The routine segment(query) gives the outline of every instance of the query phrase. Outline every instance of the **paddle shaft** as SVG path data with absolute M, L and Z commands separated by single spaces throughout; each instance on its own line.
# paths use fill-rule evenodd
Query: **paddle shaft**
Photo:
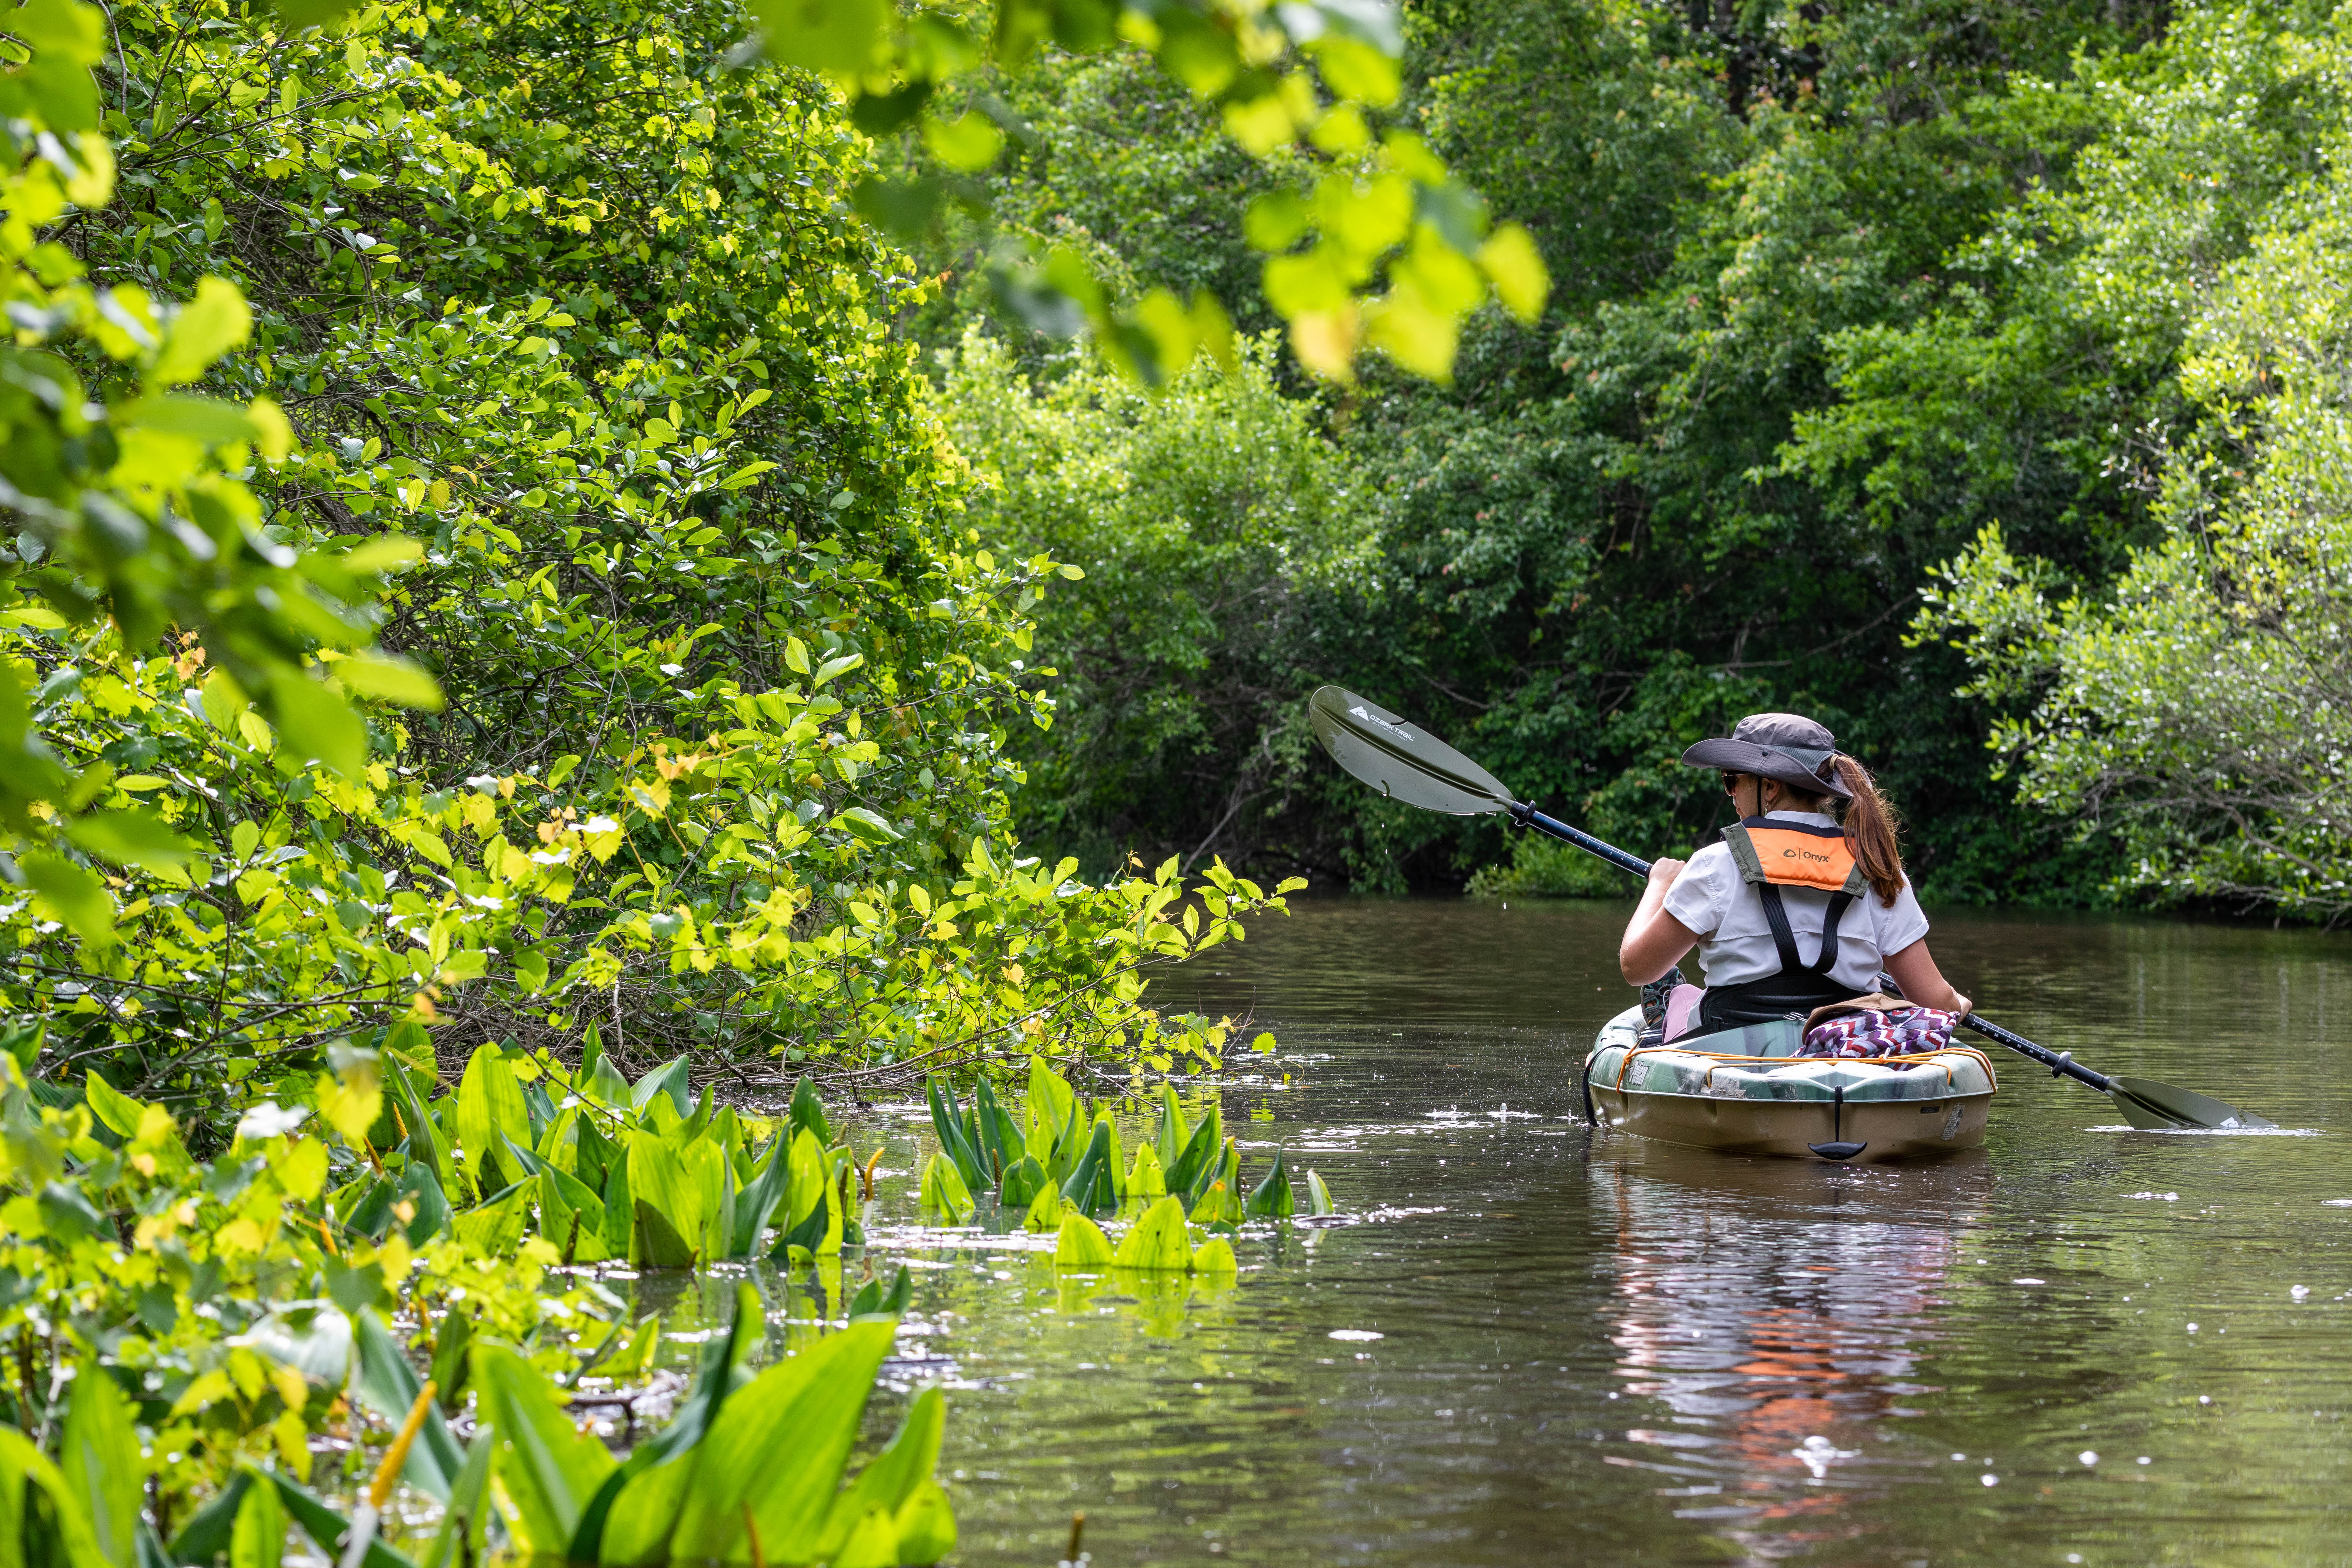
M 2052 1069 L 2053 1075 L 2064 1075 L 2104 1093 L 2114 1094 L 2114 1087 L 2106 1077 L 2073 1060 L 2070 1053 L 2053 1052 L 2017 1034 L 1970 1013 L 1960 1020 L 1963 1026 Z M 1586 851 L 1634 876 L 1647 878 L 1651 863 L 1543 814 L 1525 803 L 1512 802 L 1509 806 L 1510 815 L 1523 825 Z M 1892 977 L 1881 976 L 1881 985 L 1893 986 Z

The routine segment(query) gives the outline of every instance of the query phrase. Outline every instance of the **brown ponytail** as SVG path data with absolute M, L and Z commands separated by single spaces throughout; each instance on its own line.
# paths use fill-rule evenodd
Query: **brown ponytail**
M 1838 776 L 1853 797 L 1845 805 L 1843 820 L 1845 839 L 1863 874 L 1885 908 L 1893 908 L 1905 880 L 1898 844 L 1899 821 L 1892 806 L 1877 788 L 1870 773 L 1855 758 L 1841 753 L 1833 759 Z

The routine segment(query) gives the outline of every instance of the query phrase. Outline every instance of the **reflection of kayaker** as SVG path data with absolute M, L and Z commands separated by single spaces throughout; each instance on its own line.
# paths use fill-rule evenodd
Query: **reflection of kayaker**
M 1940 975 L 1925 941 L 1929 925 L 1901 868 L 1893 814 L 1861 763 L 1838 752 L 1828 729 L 1800 715 L 1766 713 L 1743 718 L 1729 738 L 1703 741 L 1684 753 L 1685 766 L 1718 768 L 1741 821 L 1686 861 L 1657 859 L 1621 945 L 1621 967 L 1629 984 L 1648 984 L 1664 977 L 1695 945 L 1706 977 L 1706 990 L 1679 986 L 1669 1001 L 1664 1037 L 1812 1014 L 1816 1008 L 1877 993 L 1881 970 L 1893 975 L 1909 1002 L 1959 1016 L 1970 1004 Z

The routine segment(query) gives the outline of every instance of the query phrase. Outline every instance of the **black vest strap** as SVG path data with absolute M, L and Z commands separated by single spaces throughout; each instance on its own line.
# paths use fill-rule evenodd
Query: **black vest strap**
M 1852 894 L 1842 891 L 1832 895 L 1826 910 L 1820 948 L 1815 961 L 1809 965 L 1801 960 L 1779 886 L 1765 881 L 1757 886 L 1784 975 L 1808 973 L 1828 977 L 1836 959 L 1838 932 L 1843 917 L 1854 901 Z

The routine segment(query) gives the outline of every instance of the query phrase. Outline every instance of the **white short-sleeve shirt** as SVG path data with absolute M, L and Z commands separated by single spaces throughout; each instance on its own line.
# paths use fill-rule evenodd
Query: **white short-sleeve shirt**
M 1708 986 L 1721 986 L 1765 978 L 1780 972 L 1781 964 L 1758 889 L 1745 882 L 1727 846 L 1718 841 L 1696 851 L 1671 887 L 1664 909 L 1698 936 L 1697 952 Z M 1885 956 L 1901 951 L 1926 936 L 1929 925 L 1906 878 L 1891 909 L 1867 890 L 1848 908 L 1839 925 L 1837 958 L 1831 977 L 1857 994 L 1874 991 Z M 1816 963 L 1831 893 L 1809 888 L 1783 886 L 1780 889 L 1800 961 Z M 1768 814 L 1768 820 L 1835 827 L 1835 819 L 1825 814 L 1784 811 Z

